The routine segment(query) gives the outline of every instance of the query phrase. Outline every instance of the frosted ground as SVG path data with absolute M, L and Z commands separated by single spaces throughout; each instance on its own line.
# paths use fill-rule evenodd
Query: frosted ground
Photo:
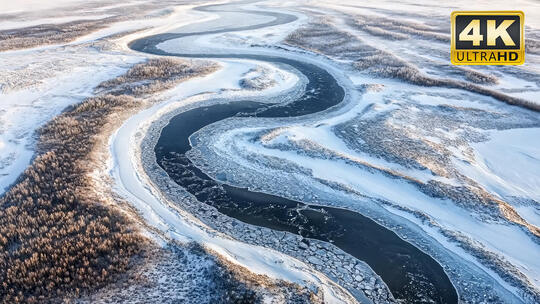
M 420 239 L 428 241 L 426 251 L 442 263 L 459 292 L 466 294 L 469 282 L 458 277 L 472 274 L 458 268 L 470 264 L 485 277 L 493 278 L 500 289 L 513 295 L 512 302 L 536 303 L 540 296 L 540 251 L 538 238 L 540 226 L 540 115 L 533 111 L 504 103 L 510 97 L 540 105 L 539 3 L 521 0 L 510 8 L 525 11 L 530 42 L 525 65 L 517 67 L 454 67 L 449 65 L 448 16 L 453 9 L 472 9 L 467 2 L 454 1 L 449 5 L 384 2 L 361 4 L 357 1 L 267 1 L 244 6 L 250 9 L 281 11 L 299 16 L 296 22 L 262 29 L 170 40 L 159 46 L 163 50 L 188 53 L 247 53 L 286 54 L 315 61 L 333 71 L 350 93 L 345 103 L 322 113 L 299 119 L 230 119 L 199 131 L 191 159 L 215 177 L 225 172 L 228 182 L 316 204 L 329 204 L 358 211 L 397 231 L 399 235 L 420 247 Z M 0 30 L 44 24 L 103 19 L 133 10 L 133 19 L 113 21 L 72 41 L 0 52 L 0 193 L 6 190 L 26 167 L 33 156 L 34 131 L 67 107 L 92 95 L 99 82 L 113 78 L 149 56 L 128 50 L 127 43 L 138 37 L 182 28 L 187 32 L 222 28 L 228 24 L 247 25 L 268 22 L 271 18 L 247 14 L 192 11 L 194 3 L 154 3 L 141 10 L 136 7 L 143 1 L 129 1 L 124 3 L 64 1 L 49 3 L 26 1 L 27 7 L 1 0 L 2 18 Z M 98 172 L 99 179 L 113 178 L 115 191 L 130 201 L 154 233 L 152 237 L 166 246 L 163 240 L 196 241 L 214 250 L 219 256 L 257 273 L 307 286 L 320 286 L 328 301 L 346 302 L 355 301 L 333 281 L 307 264 L 276 251 L 242 243 L 209 228 L 187 212 L 173 208 L 142 170 L 140 144 L 150 124 L 172 110 L 199 106 L 214 98 L 229 100 L 260 97 L 264 100 L 301 86 L 302 76 L 272 65 L 246 60 L 217 60 L 222 69 L 212 75 L 186 82 L 157 97 L 155 106 L 129 119 L 110 140 L 109 172 Z M 381 67 L 388 64 L 428 79 L 442 79 L 447 82 L 433 86 L 420 86 L 410 74 L 393 75 Z M 508 9 L 506 2 L 491 2 L 473 8 Z M 448 80 L 476 86 L 473 90 L 446 87 Z M 478 90 L 488 90 L 496 95 L 478 94 Z M 316 28 L 321 35 L 308 35 Z

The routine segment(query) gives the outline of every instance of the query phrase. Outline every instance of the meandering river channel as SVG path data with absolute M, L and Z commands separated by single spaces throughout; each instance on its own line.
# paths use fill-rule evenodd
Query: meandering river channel
M 200 32 L 158 34 L 133 41 L 129 46 L 135 50 L 152 54 L 198 58 L 240 58 L 288 65 L 305 75 L 308 80 L 303 96 L 286 105 L 270 107 L 255 100 L 199 107 L 179 114 L 163 129 L 155 150 L 157 162 L 176 183 L 195 196 L 198 200 L 214 207 L 222 213 L 250 224 L 293 233 L 309 238 L 330 242 L 355 257 L 367 263 L 383 280 L 397 299 L 402 299 L 409 303 L 419 303 L 429 299 L 436 303 L 457 303 L 457 293 L 443 269 L 433 258 L 374 221 L 358 213 L 342 209 L 316 206 L 225 184 L 211 178 L 193 164 L 185 154 L 191 149 L 189 137 L 198 130 L 213 123 L 236 115 L 264 117 L 292 117 L 316 113 L 327 109 L 342 102 L 345 94 L 344 90 L 330 73 L 322 68 L 312 64 L 284 57 L 247 54 L 192 54 L 170 53 L 159 49 L 157 45 L 170 39 L 254 29 L 288 23 L 298 19 L 294 15 L 272 12 L 243 10 L 238 12 L 274 17 L 273 21 L 250 26 L 232 27 Z M 213 5 L 196 8 L 202 11 L 232 11 L 227 6 Z

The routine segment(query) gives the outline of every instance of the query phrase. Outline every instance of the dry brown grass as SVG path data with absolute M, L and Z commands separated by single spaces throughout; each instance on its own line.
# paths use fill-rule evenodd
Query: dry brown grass
M 497 84 L 499 81 L 497 77 L 491 74 L 487 74 L 483 73 L 473 70 L 469 69 L 465 69 L 464 71 L 466 79 L 474 83 L 479 84 Z
M 30 48 L 39 46 L 71 42 L 79 37 L 106 27 L 110 23 L 117 20 L 113 17 L 97 20 L 81 20 L 58 24 L 46 24 L 23 28 L 0 31 L 0 52 L 3 51 Z
M 177 83 L 183 80 L 199 75 L 211 73 L 217 69 L 217 65 L 202 61 L 187 61 L 170 58 L 161 58 L 159 59 L 152 59 L 147 62 L 136 65 L 126 74 L 100 84 L 98 88 L 115 95 L 124 94 L 139 96 L 145 95 L 171 88 Z
M 49 302 L 62 297 L 72 297 L 110 282 L 116 275 L 127 270 L 133 258 L 146 248 L 147 242 L 134 228 L 133 224 L 113 207 L 107 205 L 107 198 L 93 190 L 93 180 L 89 177 L 93 167 L 91 156 L 107 123 L 115 113 L 139 107 L 142 101 L 131 96 L 107 94 L 89 99 L 68 109 L 39 130 L 38 152 L 36 158 L 20 177 L 17 182 L 0 200 L 0 303 L 24 303 Z M 125 75 L 140 80 L 157 75 L 162 79 L 173 73 L 178 81 L 187 78 L 181 76 L 182 71 L 192 76 L 201 69 L 190 71 L 185 61 L 153 60 L 135 67 Z M 156 67 L 165 67 L 164 71 L 155 71 Z
M 76 294 L 82 290 L 98 286 L 110 279 L 113 274 L 125 271 L 132 257 L 140 251 L 145 242 L 131 226 L 127 219 L 105 205 L 104 201 L 89 189 L 92 183 L 86 175 L 91 169 L 84 160 L 94 145 L 95 136 L 105 122 L 105 117 L 116 110 L 135 105 L 137 101 L 127 96 L 105 96 L 90 99 L 59 116 L 40 130 L 39 150 L 42 151 L 20 178 L 17 184 L 0 199 L 0 282 L 0 296 L 3 303 L 39 302 L 66 294 Z
M 450 41 L 450 35 L 435 28 L 423 24 L 407 21 L 394 19 L 386 17 L 362 15 L 354 15 L 351 19 L 347 20 L 349 25 L 357 29 L 369 32 L 371 34 L 393 40 L 401 40 L 409 38 L 411 36 L 421 37 L 425 39 L 434 40 L 446 43 Z

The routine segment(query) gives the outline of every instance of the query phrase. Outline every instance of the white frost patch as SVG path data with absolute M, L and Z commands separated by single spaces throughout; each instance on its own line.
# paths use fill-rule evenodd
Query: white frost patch
M 540 202 L 540 141 L 535 139 L 540 139 L 540 129 L 536 128 L 529 129 L 515 129 L 490 132 L 490 140 L 478 143 L 472 145 L 475 151 L 475 156 L 476 162 L 473 164 L 461 161 L 456 161 L 456 166 L 461 169 L 465 175 L 473 178 L 491 192 L 496 193 L 501 197 L 510 196 L 517 196 L 526 197 Z M 540 220 L 537 217 L 536 222 Z
M 539 228 L 540 228 L 540 204 L 536 203 L 534 204 L 536 205 L 519 205 L 515 207 L 514 207 L 520 216 L 523 218 L 529 223 Z
M 332 125 L 324 121 L 317 123 L 317 126 L 294 126 L 286 128 L 280 135 L 268 142 L 269 143 L 281 142 L 286 143 L 292 141 L 310 141 L 316 143 L 322 147 L 331 151 L 336 155 L 356 162 L 367 164 L 378 168 L 385 169 L 400 173 L 407 176 L 411 176 L 421 181 L 426 182 L 433 179 L 452 184 L 454 181 L 434 175 L 430 172 L 426 170 L 419 170 L 406 168 L 398 164 L 392 163 L 380 158 L 374 157 L 362 152 L 355 151 L 347 147 L 344 142 L 335 135 L 332 131 Z M 242 136 L 246 131 L 245 129 L 235 129 L 236 136 Z M 352 109 L 348 114 L 349 115 L 356 112 Z

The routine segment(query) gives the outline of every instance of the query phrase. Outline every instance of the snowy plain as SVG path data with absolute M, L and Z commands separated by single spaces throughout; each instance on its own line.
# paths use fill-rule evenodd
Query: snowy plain
M 452 186 L 464 185 L 464 181 L 453 176 L 445 176 L 424 168 L 411 167 L 376 154 L 351 147 L 337 133 L 337 127 L 355 120 L 370 119 L 402 110 L 409 120 L 397 115 L 387 119 L 386 123 L 423 142 L 434 144 L 464 138 L 459 128 L 442 128 L 423 130 L 424 125 L 415 123 L 423 119 L 422 111 L 429 107 L 453 106 L 509 116 L 539 118 L 537 113 L 521 116 L 522 112 L 493 99 L 453 89 L 419 87 L 393 79 L 386 79 L 343 68 L 347 61 L 310 54 L 293 48 L 292 56 L 303 57 L 335 71 L 349 88 L 371 85 L 380 88 L 356 93 L 357 98 L 340 110 L 289 122 L 262 122 L 245 127 L 235 127 L 208 139 L 201 134 L 198 143 L 221 157 L 211 160 L 216 171 L 226 162 L 233 162 L 242 170 L 273 172 L 272 164 L 265 166 L 250 164 L 252 157 L 272 156 L 310 170 L 311 174 L 302 178 L 337 183 L 368 197 L 389 201 L 410 211 L 385 206 L 389 213 L 415 224 L 454 253 L 477 264 L 510 291 L 522 298 L 521 291 L 468 252 L 451 241 L 437 229 L 414 217 L 412 211 L 423 212 L 444 229 L 463 233 L 488 251 L 501 256 L 523 274 L 538 294 L 540 287 L 540 249 L 537 240 L 519 226 L 499 221 L 485 221 L 448 199 L 437 199 L 423 193 L 407 181 L 389 177 L 381 171 L 390 171 L 425 183 L 433 180 Z M 180 5 L 163 17 L 161 9 L 155 11 L 155 17 L 118 22 L 68 43 L 0 53 L 0 193 L 4 192 L 28 165 L 34 153 L 35 130 L 58 114 L 66 107 L 92 95 L 100 82 L 120 75 L 133 65 L 146 59 L 146 55 L 131 52 L 125 45 L 136 38 L 165 31 L 215 29 L 240 20 L 246 25 L 268 22 L 269 18 L 255 15 L 230 13 L 219 14 L 192 10 L 196 5 Z M 322 287 L 329 302 L 342 302 L 344 292 L 328 279 L 305 264 L 279 252 L 241 243 L 214 232 L 189 214 L 170 205 L 143 172 L 140 157 L 140 143 L 149 125 L 167 112 L 216 98 L 230 100 L 264 96 L 271 97 L 301 84 L 302 77 L 280 67 L 248 60 L 219 59 L 220 70 L 206 77 L 188 81 L 157 97 L 160 103 L 131 117 L 110 140 L 110 175 L 116 183 L 114 188 L 133 205 L 147 222 L 169 238 L 184 242 L 193 240 L 204 244 L 228 259 L 257 273 L 302 284 Z M 491 195 L 508 202 L 528 224 L 540 228 L 540 153 L 538 125 L 496 128 L 475 128 L 474 122 L 461 127 L 481 134 L 486 139 L 478 141 L 463 140 L 462 144 L 449 147 L 452 168 L 480 186 Z M 409 55 L 413 64 L 426 74 L 441 75 L 446 70 L 420 65 L 424 58 L 443 65 L 447 58 L 425 52 L 414 43 L 409 45 L 354 30 L 339 21 L 342 13 L 390 17 L 398 10 L 405 20 L 417 21 L 418 8 L 415 3 L 382 1 L 375 4 L 358 5 L 357 1 L 309 1 L 305 3 L 268 1 L 270 9 L 296 14 L 300 19 L 288 24 L 255 30 L 170 40 L 158 46 L 165 51 L 191 53 L 206 52 L 276 54 L 282 52 L 268 48 L 248 48 L 252 45 L 272 46 L 280 43 L 298 27 L 309 22 L 309 12 L 331 10 L 331 14 L 346 31 L 384 49 L 397 50 Z M 38 2 L 25 0 L 23 9 L 19 4 L 0 0 L 0 8 L 7 13 L 25 13 L 29 17 L 0 22 L 0 29 L 72 21 L 78 19 L 101 19 L 107 16 L 106 9 L 139 4 L 139 0 L 121 4 L 99 5 L 81 11 L 81 16 L 54 16 L 54 10 L 81 5 L 79 1 Z M 540 103 L 540 81 L 527 79 L 519 73 L 540 74 L 539 55 L 528 55 L 526 66 L 501 70 L 485 66 L 477 71 L 497 75 L 498 83 L 488 87 Z M 238 82 L 257 67 L 269 69 L 273 84 L 262 92 L 245 91 Z M 280 145 L 300 144 L 306 141 L 325 148 L 335 155 L 354 163 L 313 156 L 300 149 L 280 149 Z M 458 1 L 449 6 L 426 5 L 421 15 L 446 16 L 451 10 L 470 8 L 469 3 Z M 514 6 L 525 8 L 529 27 L 539 30 L 540 10 L 535 2 L 521 1 Z M 135 30 L 142 30 L 115 40 L 117 44 L 111 51 L 100 47 L 101 40 L 110 35 Z M 504 2 L 476 2 L 475 8 L 507 8 Z M 40 19 L 30 18 L 40 9 L 50 13 Z M 257 188 L 257 180 L 245 180 L 238 183 Z M 253 138 L 262 132 L 267 134 L 268 140 L 258 141 Z M 432 47 L 443 53 L 448 45 L 441 43 Z M 291 171 L 280 174 L 297 175 L 301 173 Z M 367 171 L 360 163 L 376 169 Z M 207 22 L 207 28 L 197 24 Z

